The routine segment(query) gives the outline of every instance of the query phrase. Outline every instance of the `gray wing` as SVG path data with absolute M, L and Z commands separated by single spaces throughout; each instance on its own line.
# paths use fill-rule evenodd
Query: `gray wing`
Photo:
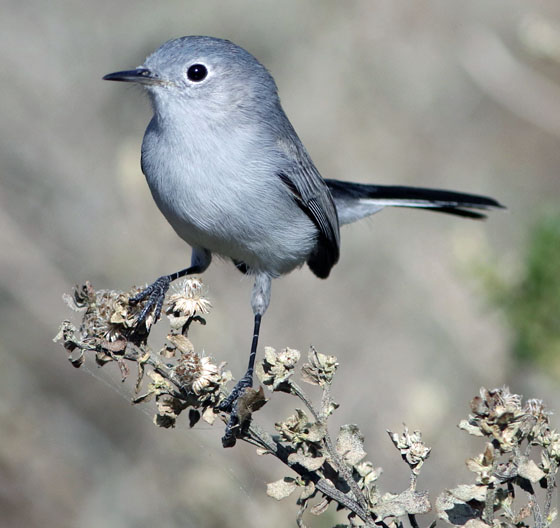
M 313 164 L 306 152 L 300 152 L 297 160 L 293 160 L 287 168 L 278 173 L 279 178 L 287 187 L 300 207 L 314 223 L 318 230 L 317 244 L 307 261 L 312 272 L 321 278 L 326 278 L 339 258 L 340 237 L 338 216 L 334 202 L 326 183 Z

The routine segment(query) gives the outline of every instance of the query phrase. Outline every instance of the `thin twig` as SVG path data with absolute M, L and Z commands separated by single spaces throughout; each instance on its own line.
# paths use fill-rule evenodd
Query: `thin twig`
M 368 505 L 365 497 L 353 477 L 349 471 L 347 466 L 339 456 L 333 444 L 324 419 L 318 412 L 302 389 L 291 379 L 290 384 L 295 395 L 299 397 L 310 411 L 317 422 L 321 423 L 325 428 L 325 434 L 324 438 L 326 449 L 335 465 L 338 472 L 344 479 L 347 483 L 364 512 L 368 510 Z M 324 387 L 322 391 L 329 390 Z
M 248 428 L 247 436 L 262 448 L 266 450 L 273 455 L 303 478 L 314 483 L 317 489 L 325 495 L 351 511 L 363 520 L 367 526 L 375 526 L 369 513 L 360 504 L 338 489 L 329 481 L 323 478 L 319 478 L 317 474 L 309 471 L 298 463 L 290 462 L 288 458 L 293 451 L 279 443 L 274 441 L 270 435 L 257 425 L 253 423 Z M 241 436 L 241 440 L 247 441 L 247 438 Z
M 539 504 L 538 504 L 534 490 L 531 485 L 531 490 L 528 494 L 530 499 L 529 498 L 529 503 L 532 511 L 535 524 L 535 528 L 544 528 L 545 524 L 544 524 L 542 515 Z
M 549 519 L 551 511 L 553 498 L 553 492 L 555 488 L 555 476 L 558 466 L 557 460 L 551 460 L 549 471 L 546 478 L 547 483 L 546 496 L 543 515 L 545 519 Z

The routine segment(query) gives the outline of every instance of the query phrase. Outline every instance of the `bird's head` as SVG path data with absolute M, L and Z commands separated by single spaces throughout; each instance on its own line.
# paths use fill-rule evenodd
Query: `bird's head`
M 270 104 L 276 104 L 278 98 L 276 85 L 272 77 L 256 58 L 242 48 L 227 40 L 201 36 L 188 36 L 168 41 L 148 57 L 142 65 L 132 70 L 120 71 L 103 76 L 105 80 L 132 82 L 142 85 L 150 96 L 156 114 L 166 114 L 181 111 L 189 113 L 201 111 L 208 115 L 218 115 L 239 112 L 244 114 L 259 113 Z

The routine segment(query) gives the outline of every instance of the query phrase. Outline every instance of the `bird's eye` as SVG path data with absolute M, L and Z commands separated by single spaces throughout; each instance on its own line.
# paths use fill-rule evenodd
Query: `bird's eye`
M 208 71 L 206 67 L 202 64 L 195 64 L 190 66 L 187 71 L 187 75 L 188 79 L 194 82 L 199 82 L 206 78 Z

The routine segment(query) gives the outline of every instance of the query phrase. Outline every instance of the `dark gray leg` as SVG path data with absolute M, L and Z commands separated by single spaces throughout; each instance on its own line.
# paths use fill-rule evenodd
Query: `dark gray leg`
M 254 326 L 253 335 L 247 371 L 234 387 L 228 397 L 220 404 L 219 409 L 225 412 L 229 412 L 230 416 L 222 442 L 225 447 L 230 447 L 234 445 L 236 433 L 241 426 L 237 410 L 237 406 L 239 399 L 245 392 L 248 388 L 252 387 L 254 370 L 261 320 L 270 302 L 271 286 L 271 279 L 269 275 L 265 274 L 258 274 L 255 280 L 252 296 L 252 306 L 254 314 Z

